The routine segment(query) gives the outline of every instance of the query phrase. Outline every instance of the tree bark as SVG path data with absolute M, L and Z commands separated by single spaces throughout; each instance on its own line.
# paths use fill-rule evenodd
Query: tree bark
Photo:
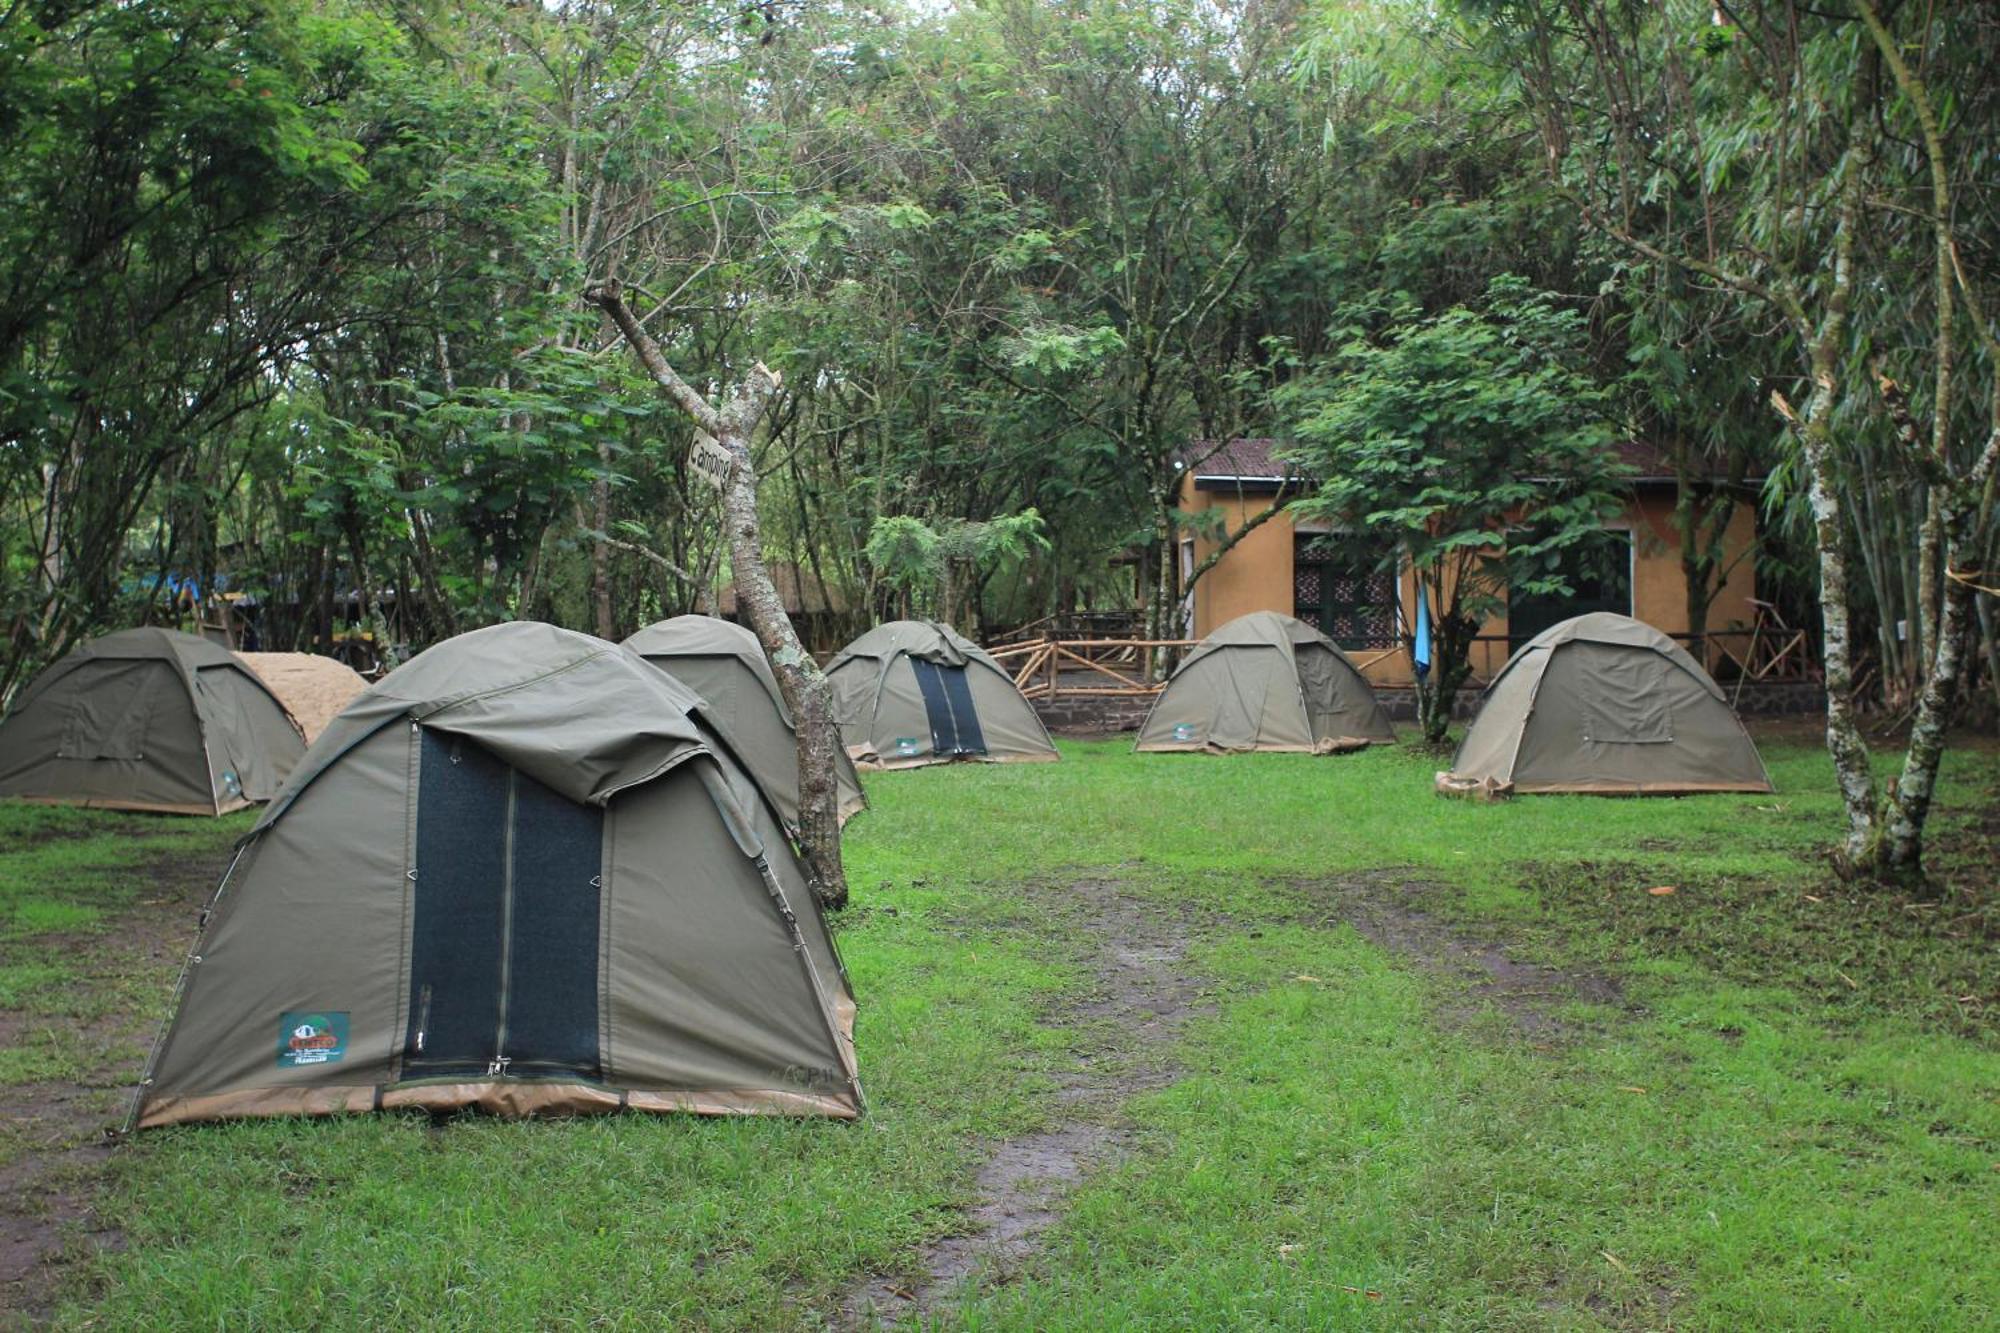
M 1439 747 L 1445 743 L 1460 688 L 1471 675 L 1470 652 L 1479 625 L 1459 610 L 1455 590 L 1466 585 L 1467 572 L 1461 567 L 1453 581 L 1454 598 L 1447 600 L 1442 570 L 1432 582 L 1418 578 L 1419 590 L 1435 611 L 1432 626 L 1432 664 L 1427 674 L 1412 681 L 1420 731 L 1428 744 Z
M 763 559 L 751 440 L 779 384 L 778 376 L 759 362 L 719 410 L 680 377 L 622 300 L 622 286 L 613 279 L 585 294 L 611 318 L 656 386 L 731 456 L 732 464 L 722 489 L 725 528 L 739 604 L 763 648 L 795 724 L 800 783 L 799 847 L 816 896 L 827 908 L 837 910 L 845 905 L 849 896 L 842 863 L 836 773 L 838 739 L 830 681 L 800 640 Z
M 1965 582 L 1947 579 L 1942 594 L 1936 648 L 1919 702 L 1898 784 L 1884 817 L 1882 863 L 1892 876 L 1909 882 L 1922 880 L 1923 833 L 1933 799 L 1959 679 L 1972 637 L 1975 590 Z M 1947 538 L 1962 536 L 1966 525 L 1961 514 L 1949 511 L 1939 517 Z M 1944 546 L 1944 565 L 1949 568 L 1952 551 L 1963 548 L 1963 542 L 1947 540 Z
M 424 510 L 413 504 L 405 506 L 405 514 L 410 527 L 418 579 L 431 610 L 434 624 L 443 637 L 454 637 L 460 632 L 456 610 L 443 588 L 431 535 L 428 517 Z M 413 494 L 421 484 L 415 474 L 405 471 L 398 476 L 398 485 L 408 494 Z
M 1840 364 L 1845 351 L 1845 327 L 1853 281 L 1853 260 L 1862 196 L 1873 152 L 1865 112 L 1857 111 L 1850 129 L 1850 142 L 1841 164 L 1839 219 L 1834 244 L 1832 283 L 1818 327 L 1809 330 L 1812 387 L 1803 422 L 1796 417 L 1780 395 L 1773 393 L 1773 405 L 1796 426 L 1807 466 L 1809 500 L 1819 564 L 1827 712 L 1827 743 L 1848 818 L 1843 854 L 1849 867 L 1870 874 L 1876 853 L 1876 786 L 1854 708 L 1854 679 L 1841 482 L 1837 472 L 1832 423 L 1840 389 Z M 1794 321 L 1803 325 L 1802 311 L 1794 304 Z
M 614 642 L 617 637 L 613 610 L 609 550 L 607 542 L 599 541 L 593 544 L 591 555 L 591 587 L 596 635 L 602 639 Z M 597 532 L 606 533 L 610 530 L 611 510 L 611 488 L 608 474 L 611 461 L 609 445 L 599 444 L 600 473 L 592 483 L 593 520 Z
M 1868 749 L 1859 729 L 1853 704 L 1854 684 L 1851 620 L 1848 603 L 1845 537 L 1839 487 L 1834 471 L 1830 423 L 1834 386 L 1830 369 L 1824 384 L 1812 393 L 1811 414 L 1800 429 L 1808 476 L 1808 495 L 1819 565 L 1824 668 L 1827 703 L 1827 744 L 1849 821 L 1842 851 L 1849 866 L 1866 871 L 1875 830 L 1876 795 Z

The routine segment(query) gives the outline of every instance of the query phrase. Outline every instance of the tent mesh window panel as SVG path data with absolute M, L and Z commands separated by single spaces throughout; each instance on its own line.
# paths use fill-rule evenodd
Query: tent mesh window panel
M 939 755 L 982 755 L 988 751 L 971 697 L 965 667 L 942 665 L 911 657 L 910 662 L 922 692 L 932 733 L 933 753 Z
M 1346 545 L 1324 535 L 1302 534 L 1295 538 L 1294 585 L 1294 616 L 1324 632 L 1345 650 L 1388 648 L 1396 645 L 1396 600 L 1393 574 L 1380 567 L 1378 555 L 1351 541 Z
M 420 759 L 409 1021 L 403 1064 L 410 1078 L 563 1072 L 595 1078 L 600 1074 L 597 1007 L 602 810 L 568 801 L 471 744 L 426 730 Z

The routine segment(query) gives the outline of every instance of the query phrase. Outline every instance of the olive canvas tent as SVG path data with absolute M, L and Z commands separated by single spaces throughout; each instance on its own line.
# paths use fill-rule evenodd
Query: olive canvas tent
M 102 635 L 49 667 L 27 688 L 0 730 L 0 795 L 37 801 L 130 810 L 217 815 L 270 799 L 306 749 L 300 729 L 267 687 L 228 651 L 199 637 L 159 628 L 142 628 Z
M 1769 792 L 1773 786 L 1751 740 L 1718 685 L 1694 659 L 1660 630 L 1619 614 L 1597 612 L 1564 621 L 1542 632 L 1516 652 L 1492 682 L 1447 774 L 1439 775 L 1439 790 L 1536 793 L 1565 792 L 1624 795 L 1672 795 L 1720 791 Z
M 753 631 L 729 621 L 702 615 L 684 615 L 647 626 L 623 643 L 696 693 L 703 700 L 699 715 L 723 735 L 737 760 L 749 769 L 768 793 L 788 826 L 798 827 L 800 783 L 795 733 L 776 678 Z M 866 804 L 852 761 L 843 749 L 836 751 L 837 805 L 842 822 Z
M 1054 761 L 1059 757 L 1042 721 L 1003 668 L 980 648 L 945 625 L 927 621 L 898 621 L 881 624 L 850 643 L 827 667 L 844 745 L 859 767 L 884 769 L 910 767 L 961 760 L 993 762 Z
M 1175 671 L 1143 722 L 1135 748 L 1141 751 L 1277 751 L 1327 753 L 1395 742 L 1394 728 L 1368 681 L 1331 639 L 1312 626 L 1289 616 L 1266 611 L 1250 613 L 1224 624 L 1202 641 Z
M 242 845 L 222 881 L 133 1110 L 140 1127 L 211 1119 L 415 1108 L 521 1115 L 630 1110 L 858 1116 L 862 1106 L 851 1040 L 854 1004 L 829 933 L 770 803 L 699 718 L 694 695 L 624 647 L 538 623 L 512 623 L 461 635 L 418 656 L 360 695 L 326 730 Z

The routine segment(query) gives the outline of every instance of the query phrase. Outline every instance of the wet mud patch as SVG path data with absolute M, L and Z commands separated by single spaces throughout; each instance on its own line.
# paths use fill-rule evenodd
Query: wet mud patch
M 114 1151 L 106 1135 L 121 1119 L 166 1005 L 174 979 L 197 934 L 199 914 L 227 863 L 227 853 L 210 856 L 173 855 L 138 865 L 129 872 L 143 885 L 136 904 L 94 930 L 10 939 L 0 951 L 0 959 L 12 963 L 49 959 L 66 973 L 57 996 L 37 995 L 21 1008 L 0 1009 L 0 1047 L 35 1063 L 9 1066 L 0 1087 L 0 1310 L 8 1320 L 31 1324 L 47 1318 L 68 1264 L 92 1253 L 123 1247 L 123 1234 L 96 1224 L 96 1201 Z
M 1346 923 L 1372 943 L 1432 973 L 1467 983 L 1464 999 L 1446 1002 L 1440 1013 L 1445 1020 L 1464 1024 L 1489 1008 L 1500 1012 L 1521 1033 L 1535 1039 L 1554 1040 L 1571 1034 L 1573 1028 L 1552 1011 L 1567 1003 L 1617 1004 L 1623 997 L 1622 986 L 1609 975 L 1516 960 L 1507 944 L 1451 924 L 1424 910 L 1419 904 L 1439 886 L 1391 871 L 1287 883 L 1287 887 L 1306 904 L 1303 911 L 1289 918 L 1296 923 L 1322 928 Z
M 923 1251 L 916 1280 L 876 1275 L 850 1290 L 832 1327 L 858 1329 L 921 1326 L 969 1284 L 1007 1281 L 1036 1253 L 1041 1234 L 1058 1219 L 1069 1192 L 1090 1173 L 1121 1158 L 1133 1134 L 1120 1110 L 1131 1097 L 1171 1084 L 1181 1073 L 1173 1055 L 1180 1032 L 1191 1017 L 1210 1011 L 1203 978 L 1190 974 L 1185 963 L 1192 942 L 1208 922 L 1184 905 L 1135 896 L 1113 880 L 1088 879 L 1048 886 L 1043 896 L 1067 934 L 1087 942 L 1081 961 L 1095 976 L 1088 996 L 1052 1011 L 1045 1021 L 1083 1034 L 1071 1067 L 1059 1072 L 1054 1100 L 1061 1112 L 1054 1125 L 994 1144 L 973 1179 L 974 1203 L 965 1210 L 958 1228 Z

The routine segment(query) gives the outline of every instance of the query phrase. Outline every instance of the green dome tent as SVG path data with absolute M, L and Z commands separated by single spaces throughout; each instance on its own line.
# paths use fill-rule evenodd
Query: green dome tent
M 788 825 L 795 828 L 799 819 L 799 778 L 795 734 L 776 679 L 753 631 L 729 621 L 702 615 L 685 615 L 652 624 L 629 637 L 623 644 L 671 675 L 702 698 L 701 716 L 720 732 L 736 756 L 760 782 Z M 843 821 L 867 804 L 851 759 L 843 750 L 837 753 L 838 808 Z
M 45 670 L 25 691 L 0 730 L 0 794 L 39 802 L 215 816 L 271 799 L 306 748 L 300 728 L 265 684 L 228 651 L 197 636 L 159 628 L 140 628 L 113 633 L 90 641 Z
M 1215 630 L 1179 665 L 1143 722 L 1135 748 L 1140 751 L 1278 751 L 1326 753 L 1395 742 L 1391 722 L 1367 680 L 1328 636 L 1293 617 L 1263 610 L 1238 617 Z
M 520 622 L 463 634 L 423 653 L 356 698 L 319 739 L 242 845 L 212 903 L 170 1026 L 153 1054 L 133 1111 L 139 1127 L 224 1118 L 471 1107 L 509 1116 L 631 1110 L 858 1116 L 862 1106 L 851 1041 L 854 1004 L 830 936 L 769 801 L 699 719 L 693 694 L 624 648 L 546 625 Z
M 1542 632 L 1515 653 L 1487 689 L 1479 711 L 1460 746 L 1451 771 L 1438 777 L 1439 790 L 1536 793 L 1567 792 L 1618 795 L 1674 795 L 1717 791 L 1768 792 L 1773 787 L 1753 743 L 1722 692 L 1701 665 L 1660 630 L 1622 615 L 1598 612 L 1566 620 Z
M 992 762 L 1054 761 L 1059 757 L 1043 723 L 1004 669 L 980 648 L 944 624 L 926 621 L 898 621 L 881 624 L 850 643 L 826 669 L 835 692 L 835 709 L 846 748 L 859 767 L 882 769 L 912 767 L 961 760 Z

